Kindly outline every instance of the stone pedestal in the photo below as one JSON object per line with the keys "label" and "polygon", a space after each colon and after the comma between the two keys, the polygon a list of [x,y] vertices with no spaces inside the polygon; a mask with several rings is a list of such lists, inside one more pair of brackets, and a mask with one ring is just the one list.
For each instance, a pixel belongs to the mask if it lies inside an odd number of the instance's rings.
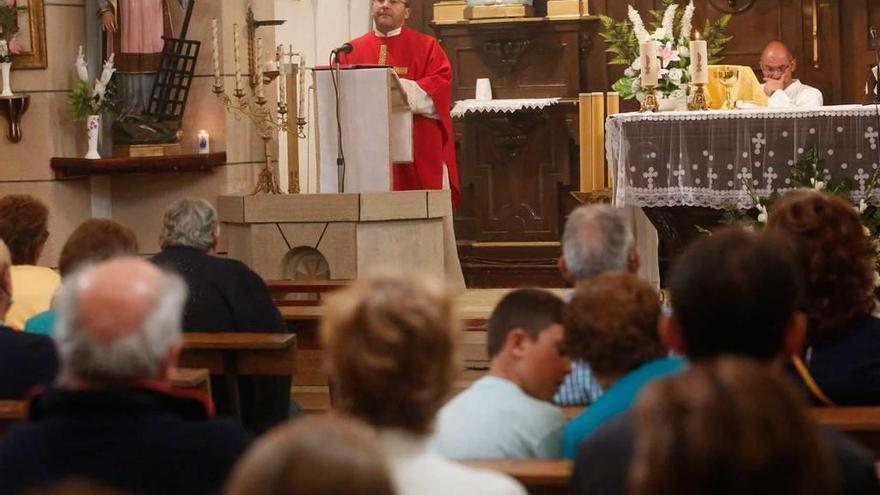
{"label": "stone pedestal", "polygon": [[265,279],[305,278],[352,279],[373,268],[388,266],[398,270],[412,270],[444,277],[445,267],[444,218],[452,216],[449,190],[374,193],[263,195],[250,196],[226,195],[218,197],[218,213],[228,237],[228,256],[243,261]]}

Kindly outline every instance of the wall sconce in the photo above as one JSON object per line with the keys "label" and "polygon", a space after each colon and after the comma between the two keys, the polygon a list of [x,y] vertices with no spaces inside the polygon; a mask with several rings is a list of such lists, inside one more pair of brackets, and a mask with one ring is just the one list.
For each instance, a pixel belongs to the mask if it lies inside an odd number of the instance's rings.
{"label": "wall sconce", "polygon": [[0,97],[0,113],[6,118],[8,126],[7,131],[7,136],[8,140],[14,143],[20,142],[22,138],[21,120],[29,106],[30,99],[30,95],[16,95],[9,97]]}

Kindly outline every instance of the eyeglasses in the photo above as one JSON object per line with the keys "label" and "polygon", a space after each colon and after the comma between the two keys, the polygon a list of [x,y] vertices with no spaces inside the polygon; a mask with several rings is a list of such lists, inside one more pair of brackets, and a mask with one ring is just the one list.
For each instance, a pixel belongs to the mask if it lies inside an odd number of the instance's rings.
{"label": "eyeglasses", "polygon": [[767,75],[772,74],[783,74],[791,68],[791,63],[781,65],[761,65],[761,69],[763,74]]}
{"label": "eyeglasses", "polygon": [[408,7],[408,0],[372,0],[372,3],[376,5],[388,4],[389,6],[393,6],[395,7],[399,5],[403,5],[404,7]]}

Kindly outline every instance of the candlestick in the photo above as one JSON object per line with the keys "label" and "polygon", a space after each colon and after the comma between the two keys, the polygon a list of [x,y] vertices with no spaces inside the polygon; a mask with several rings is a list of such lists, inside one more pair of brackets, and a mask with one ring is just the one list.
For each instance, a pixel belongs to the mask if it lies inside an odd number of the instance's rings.
{"label": "candlestick", "polygon": [[233,27],[233,42],[234,54],[235,76],[235,95],[238,96],[243,93],[241,83],[240,54],[240,39],[238,29],[238,24],[236,23]]}
{"label": "candlestick", "polygon": [[695,40],[690,41],[689,47],[691,59],[690,68],[690,72],[691,82],[697,84],[707,84],[709,79],[707,42],[700,39],[698,31]]}
{"label": "candlestick", "polygon": [[218,43],[217,26],[217,22],[216,18],[212,20],[212,38],[213,52],[212,56],[213,60],[214,75],[215,81],[214,85],[218,87],[222,86],[222,81],[220,72],[219,53]]}
{"label": "candlestick", "polygon": [[642,87],[655,86],[659,83],[659,64],[657,59],[656,44],[652,39],[648,41],[640,44],[641,76],[641,83]]}
{"label": "candlestick", "polygon": [[262,38],[257,38],[256,43],[256,61],[257,81],[256,96],[258,100],[265,100],[264,89],[263,77],[262,54]]}
{"label": "candlestick", "polygon": [[659,111],[659,103],[656,96],[655,91],[655,85],[645,85],[644,88],[646,92],[646,96],[641,105],[640,112],[655,112]]}
{"label": "candlestick", "polygon": [[688,103],[688,110],[708,110],[708,103],[705,90],[706,83],[694,83],[692,86],[692,95]]}

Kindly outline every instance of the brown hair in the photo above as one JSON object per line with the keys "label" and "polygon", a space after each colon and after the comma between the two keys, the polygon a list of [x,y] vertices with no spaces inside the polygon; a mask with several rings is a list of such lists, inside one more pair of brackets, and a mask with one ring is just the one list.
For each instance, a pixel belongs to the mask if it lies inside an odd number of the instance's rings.
{"label": "brown hair", "polygon": [[834,473],[830,469],[830,453],[818,428],[808,419],[803,398],[779,371],[755,361],[727,357],[703,362],[677,376],[657,381],[646,388],[634,406],[635,423],[637,427],[635,453],[628,477],[632,495],[670,495],[711,493],[717,495],[751,494],[756,495],[824,495],[835,492]]}
{"label": "brown hair", "polygon": [[856,320],[870,314],[874,307],[873,288],[873,266],[875,253],[870,239],[866,234],[858,214],[847,201],[831,195],[809,190],[797,190],[786,195],[772,208],[767,226],[769,230],[780,233],[791,241],[803,271],[805,289],[800,308],[808,315],[808,342],[813,343],[818,342],[827,335],[844,329]]}
{"label": "brown hair", "polygon": [[492,312],[487,323],[488,331],[488,354],[491,359],[500,352],[510,331],[516,328],[523,329],[533,340],[537,338],[540,332],[552,325],[562,323],[565,304],[561,299],[548,291],[537,289],[518,289],[510,292],[501,299]]}
{"label": "brown hair", "polygon": [[323,416],[311,416],[289,422],[273,429],[255,443],[236,465],[227,484],[225,495],[392,495],[394,491],[388,467],[374,432],[358,421],[330,413]]}
{"label": "brown hair", "polygon": [[459,326],[451,297],[440,284],[426,281],[422,278],[384,274],[365,277],[329,298],[321,333],[335,387],[335,406],[378,427],[398,427],[422,434],[428,434],[433,417],[450,392],[455,374],[454,338]]}
{"label": "brown hair", "polygon": [[8,195],[0,198],[0,236],[6,243],[11,253],[13,265],[19,265],[36,264],[40,252],[49,234],[47,229],[48,221],[48,209],[42,202],[29,195]]}
{"label": "brown hair", "polygon": [[59,260],[59,270],[62,276],[68,275],[84,262],[98,262],[117,256],[127,254],[137,254],[138,246],[134,232],[124,225],[108,219],[90,219],[80,224],[69,236],[62,249]]}
{"label": "brown hair", "polygon": [[650,360],[663,356],[665,352],[657,332],[657,325],[660,312],[660,303],[658,294],[650,285],[636,276],[625,272],[608,272],[591,279],[587,283],[579,285],[571,302],[565,312],[565,324],[566,344],[570,355],[588,361],[595,374],[609,376],[620,375],[632,370]]}

